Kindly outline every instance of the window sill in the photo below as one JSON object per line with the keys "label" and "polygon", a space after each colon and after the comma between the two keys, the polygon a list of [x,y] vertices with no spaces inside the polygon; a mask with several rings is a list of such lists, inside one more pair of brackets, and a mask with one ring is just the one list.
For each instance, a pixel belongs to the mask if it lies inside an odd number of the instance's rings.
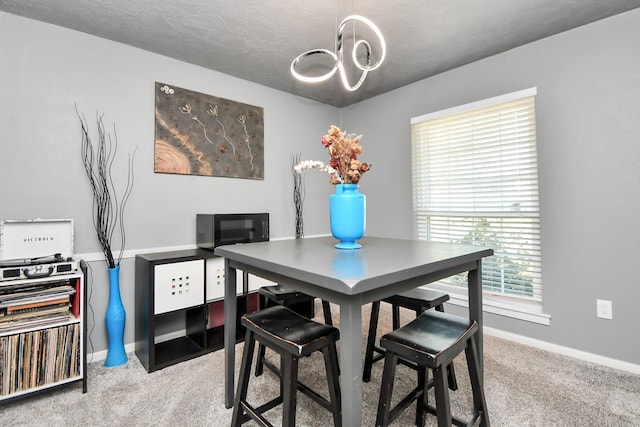
{"label": "window sill", "polygon": [[[483,294],[483,312],[490,313],[512,318],[538,324],[549,326],[551,316],[542,312],[542,302],[537,302],[513,299],[486,293]],[[436,282],[428,286],[448,293],[451,299],[446,303],[458,306],[468,307],[468,296],[464,291],[457,287]]]}

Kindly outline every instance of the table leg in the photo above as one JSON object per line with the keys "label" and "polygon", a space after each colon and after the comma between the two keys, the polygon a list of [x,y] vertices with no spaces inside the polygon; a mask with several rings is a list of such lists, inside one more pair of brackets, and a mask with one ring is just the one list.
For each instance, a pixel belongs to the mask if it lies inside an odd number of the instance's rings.
{"label": "table leg", "polygon": [[363,341],[362,334],[362,323],[361,300],[345,302],[340,304],[340,347],[341,351],[340,358],[340,365],[341,373],[340,377],[342,401],[342,426],[362,426],[363,397],[362,392],[362,345]]}
{"label": "table leg", "polygon": [[229,266],[229,262],[225,258],[225,282],[224,305],[224,336],[225,390],[225,408],[232,408],[234,399],[234,383],[235,361],[236,323],[237,306],[236,287],[236,269]]}
{"label": "table leg", "polygon": [[483,372],[484,368],[483,361],[483,318],[482,285],[482,270],[481,266],[482,262],[480,259],[477,263],[477,269],[469,271],[468,276],[469,308],[469,313],[470,319],[475,320],[478,324],[479,328],[476,340],[479,362],[479,372],[481,381],[483,381]]}

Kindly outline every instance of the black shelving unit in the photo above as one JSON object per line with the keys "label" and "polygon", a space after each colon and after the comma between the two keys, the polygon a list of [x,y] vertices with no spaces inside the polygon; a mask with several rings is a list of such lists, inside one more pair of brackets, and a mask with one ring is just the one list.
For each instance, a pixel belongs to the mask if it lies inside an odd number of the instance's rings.
{"label": "black shelving unit", "polygon": [[[213,252],[202,249],[187,250],[136,255],[135,279],[136,283],[135,300],[135,352],[145,369],[150,372],[223,348],[223,324],[212,322],[213,317],[221,318],[224,307],[222,299],[207,301],[205,293],[206,283],[190,284],[192,292],[201,292],[201,297],[192,305],[161,313],[156,313],[156,266],[202,260],[202,276],[206,282],[206,259],[218,258]],[[257,293],[238,295],[238,318],[249,310],[257,310],[259,305]],[[168,329],[183,330],[185,334],[163,342],[156,342],[160,331]],[[243,328],[238,328],[237,343],[244,338]],[[211,314],[218,313],[217,317]]]}

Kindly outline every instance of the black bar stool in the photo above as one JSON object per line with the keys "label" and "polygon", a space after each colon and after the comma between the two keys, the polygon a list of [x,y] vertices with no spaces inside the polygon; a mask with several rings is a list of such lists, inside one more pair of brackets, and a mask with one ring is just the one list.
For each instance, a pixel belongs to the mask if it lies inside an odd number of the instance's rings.
{"label": "black bar stool", "polygon": [[[332,412],[335,426],[341,426],[341,396],[339,382],[336,342],[339,338],[339,332],[337,328],[308,319],[282,306],[276,306],[241,316],[241,324],[247,328],[237,390],[234,403],[232,426],[239,426],[251,419],[263,426],[273,426],[262,414],[280,404],[284,405],[282,426],[295,426],[296,410],[296,392],[300,391],[325,408]],[[254,407],[246,400],[250,376],[251,366],[256,341],[278,352],[281,358],[280,395],[259,407]],[[323,353],[330,397],[328,401],[316,392],[297,380],[299,359],[310,355],[318,350]]]}
{"label": "black bar stool", "polygon": [[[479,365],[475,339],[478,329],[477,323],[465,318],[429,309],[405,326],[384,335],[379,344],[385,349],[385,362],[376,422],[376,426],[386,427],[416,399],[416,425],[424,426],[424,413],[431,413],[437,416],[438,426],[450,426],[454,424],[458,426],[477,425],[488,427],[489,423],[485,398],[479,371]],[[446,368],[461,352],[465,350],[473,397],[473,417],[470,423],[451,415]],[[393,408],[391,403],[395,373],[399,360],[413,361],[418,367],[418,385]],[[428,376],[427,369],[432,370],[434,378],[435,407],[429,405],[427,400]]]}
{"label": "black bar stool", "polygon": [[[449,295],[443,292],[430,289],[416,288],[384,299],[383,301],[392,305],[392,326],[394,330],[400,328],[400,308],[402,307],[415,311],[417,317],[423,312],[432,308],[440,312],[444,312],[444,308],[443,304],[450,299]],[[376,345],[376,337],[379,315],[380,301],[376,301],[372,303],[369,330],[366,347],[363,374],[363,382],[370,382],[373,363],[383,359],[385,353],[383,349]],[[457,389],[457,383],[453,366],[448,366],[447,369],[449,384],[452,391]],[[408,366],[412,367],[416,365],[407,364]]]}
{"label": "black bar stool", "polygon": [[[274,306],[284,306],[301,315],[307,317],[313,317],[314,312],[313,307],[315,297],[296,291],[288,289],[280,285],[266,286],[259,289],[262,301],[262,307],[266,308]],[[257,364],[256,362],[255,376],[260,376],[263,372],[264,365],[277,374],[278,369],[265,358],[266,347],[261,344],[258,349]],[[330,305],[328,301],[322,300],[323,313],[326,325],[333,326]]]}

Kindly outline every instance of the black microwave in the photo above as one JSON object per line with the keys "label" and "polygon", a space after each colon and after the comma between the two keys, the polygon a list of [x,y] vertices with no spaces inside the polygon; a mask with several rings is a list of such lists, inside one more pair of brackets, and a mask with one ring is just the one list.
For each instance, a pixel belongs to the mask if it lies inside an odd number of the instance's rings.
{"label": "black microwave", "polygon": [[196,221],[196,242],[198,247],[205,249],[213,249],[218,246],[239,243],[245,243],[267,241],[269,240],[269,213],[242,213],[240,214],[197,214]]}

